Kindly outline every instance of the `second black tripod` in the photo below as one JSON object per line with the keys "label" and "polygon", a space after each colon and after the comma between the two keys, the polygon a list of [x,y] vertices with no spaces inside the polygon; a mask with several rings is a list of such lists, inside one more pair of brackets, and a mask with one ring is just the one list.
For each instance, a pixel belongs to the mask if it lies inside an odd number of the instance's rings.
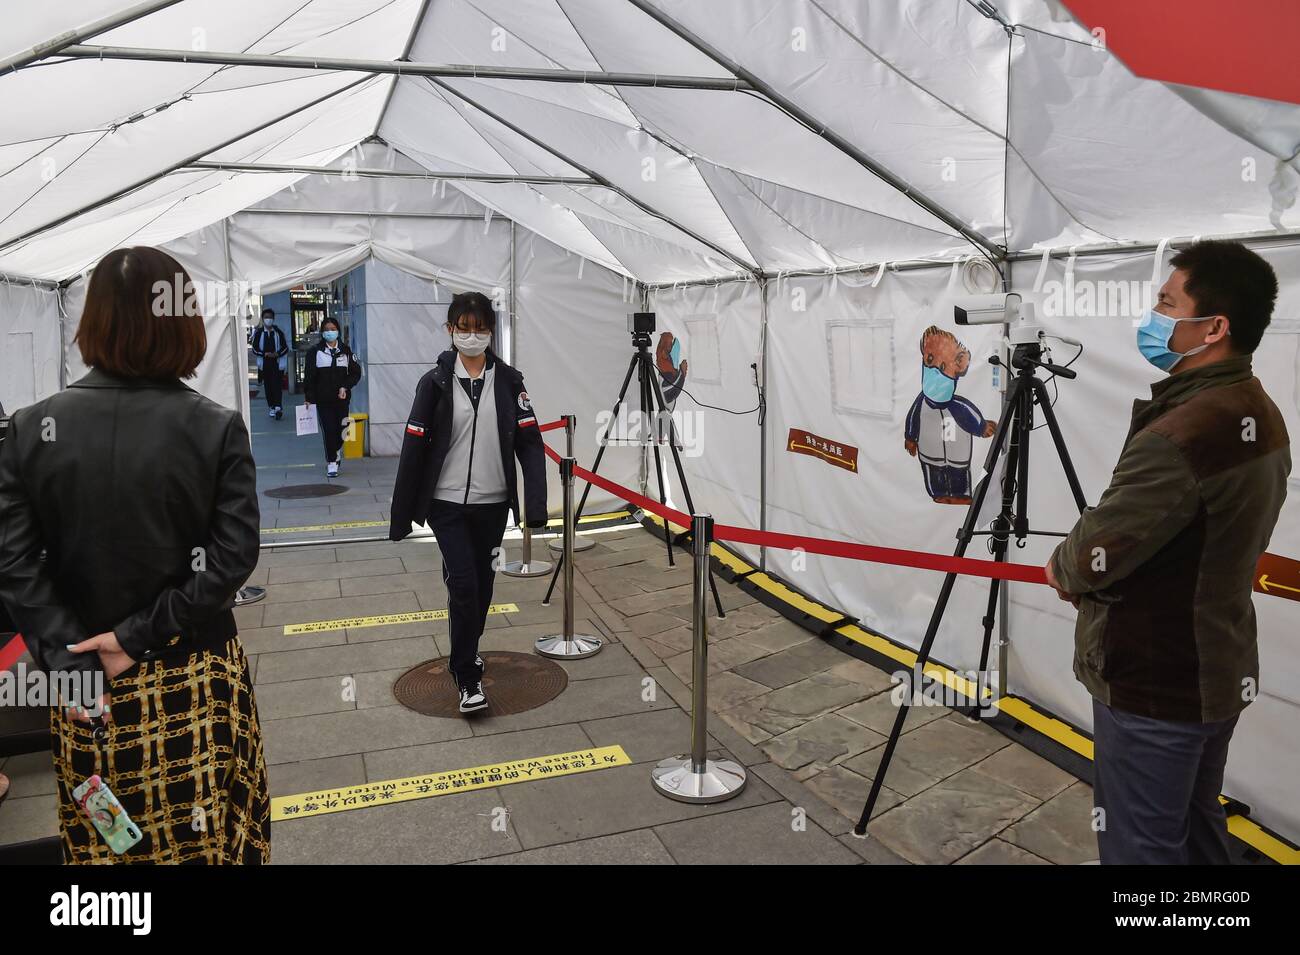
{"label": "second black tripod", "polygon": [[[1069,380],[1077,376],[1073,370],[1043,361],[1043,346],[1036,331],[1013,346],[1010,364],[1015,373],[984,464],[984,472],[959,533],[954,556],[963,557],[972,538],[986,533],[991,537],[993,561],[1004,562],[1012,535],[1021,548],[1029,535],[1065,536],[1059,533],[1030,531],[1028,515],[1029,455],[1035,404],[1040,408],[1079,512],[1087,506],[1044,381],[1035,374],[1037,367]],[[864,835],[905,722],[913,695],[920,690],[930,653],[958,575],[954,572],[947,572],[917,655],[917,660],[874,777],[867,800],[854,833]],[[992,577],[986,615],[982,620],[984,631],[974,702],[969,712],[973,718],[983,714],[984,681],[1002,580]],[[995,478],[997,461],[1007,447],[1003,474],[1001,510],[987,531],[976,531],[984,501]],[[995,355],[992,363],[1006,367]]]}
{"label": "second black tripod", "polygon": [[[613,408],[609,422],[592,466],[592,472],[598,472],[605,451],[609,444],[609,434],[617,425],[634,370],[637,375],[642,426],[649,422],[654,458],[659,502],[666,506],[666,496],[663,477],[660,439],[663,433],[663,422],[667,423],[667,439],[689,515],[696,512],[680,457],[677,431],[671,412],[667,409],[654,360],[650,353],[651,335],[655,329],[655,314],[649,311],[629,314],[628,324],[635,349]],[[665,520],[664,528],[669,566],[675,566],[673,547],[676,542]],[[544,602],[548,604],[563,564],[563,554],[557,560]],[[718,617],[726,617],[711,570],[709,581]],[[574,516],[575,525],[581,517],[592,485],[587,482]],[[676,540],[683,540],[690,536],[689,530]]]}

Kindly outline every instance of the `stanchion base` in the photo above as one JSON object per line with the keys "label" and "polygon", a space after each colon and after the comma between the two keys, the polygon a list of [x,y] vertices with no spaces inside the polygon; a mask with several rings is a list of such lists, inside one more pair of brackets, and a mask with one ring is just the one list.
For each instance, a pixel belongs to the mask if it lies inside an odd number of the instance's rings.
{"label": "stanchion base", "polygon": [[508,562],[502,566],[501,573],[513,577],[537,577],[550,573],[553,566],[551,562],[542,560],[533,560],[526,564],[519,560]]}
{"label": "stanchion base", "polygon": [[235,597],[235,606],[241,606],[257,602],[265,598],[267,593],[266,588],[258,586],[245,586],[238,591]]}
{"label": "stanchion base", "polygon": [[[590,549],[595,546],[596,542],[591,538],[575,535],[574,544],[573,548],[575,552],[584,551]],[[563,542],[562,537],[551,539],[548,543],[548,548],[553,553],[562,553],[563,549]]]}
{"label": "stanchion base", "polygon": [[535,643],[535,652],[544,657],[559,659],[580,659],[593,656],[603,648],[603,641],[597,636],[575,634],[567,639],[563,634],[541,637]]}
{"label": "stanchion base", "polygon": [[688,755],[671,757],[661,761],[652,772],[652,783],[661,794],[677,801],[697,804],[721,802],[737,796],[746,786],[747,776],[744,768],[732,760],[706,760],[703,772],[693,772],[693,759]]}

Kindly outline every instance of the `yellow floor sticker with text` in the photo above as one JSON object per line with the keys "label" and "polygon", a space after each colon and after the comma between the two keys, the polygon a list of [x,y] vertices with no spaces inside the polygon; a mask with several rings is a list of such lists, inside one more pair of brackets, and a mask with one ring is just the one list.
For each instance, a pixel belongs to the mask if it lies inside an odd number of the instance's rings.
{"label": "yellow floor sticker with text", "polygon": [[[285,635],[320,632],[442,620],[447,619],[449,613],[447,609],[345,618],[297,624],[286,624],[283,631]],[[488,614],[514,613],[519,611],[517,604],[511,603],[490,604]]]}
{"label": "yellow floor sticker with text", "polygon": [[631,760],[620,745],[614,745],[559,754],[509,761],[488,765],[281,797],[272,798],[272,821],[309,817],[413,800],[581,773],[630,764]]}

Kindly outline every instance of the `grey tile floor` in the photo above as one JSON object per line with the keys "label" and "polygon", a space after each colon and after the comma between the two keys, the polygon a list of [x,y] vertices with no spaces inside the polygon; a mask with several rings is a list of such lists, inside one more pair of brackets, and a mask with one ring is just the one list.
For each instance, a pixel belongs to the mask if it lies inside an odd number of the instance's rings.
{"label": "grey tile floor", "polygon": [[[447,624],[443,620],[285,635],[284,625],[446,607],[438,553],[433,541],[330,543],[336,539],[384,535],[395,460],[347,460],[338,481],[348,491],[324,499],[261,499],[265,543],[319,539],[311,548],[267,549],[251,581],[268,589],[266,600],[236,610],[245,647],[253,663],[272,794],[278,796],[611,745],[623,746],[629,766],[273,823],[273,863],[514,863],[1075,864],[1095,859],[1089,787],[990,729],[943,708],[916,708],[897,752],[869,839],[851,835],[894,713],[887,675],[831,647],[719,579],[727,618],[710,620],[710,746],[748,767],[749,785],[737,799],[709,806],[690,806],[661,797],[649,783],[652,764],[690,747],[690,590],[686,554],[670,568],[662,542],[635,526],[591,533],[598,543],[575,559],[577,629],[602,636],[606,648],[590,659],[564,663],[571,683],[558,698],[528,713],[463,721],[420,716],[395,703],[391,684],[408,666],[447,653]],[[10,758],[0,769],[13,779],[13,790],[0,811],[0,845],[56,834],[54,782],[48,753]],[[283,421],[270,421],[255,400],[252,431],[261,489],[325,481],[319,438],[294,436],[290,407]],[[537,637],[560,630],[561,601],[540,605],[549,580],[500,577],[493,599],[520,609],[490,617],[482,647],[528,651]]]}

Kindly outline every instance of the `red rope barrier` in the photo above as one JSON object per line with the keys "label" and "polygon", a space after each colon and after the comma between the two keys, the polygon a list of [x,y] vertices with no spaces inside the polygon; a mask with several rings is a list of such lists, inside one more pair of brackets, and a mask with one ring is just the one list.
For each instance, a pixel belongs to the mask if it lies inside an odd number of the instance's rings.
{"label": "red rope barrier", "polygon": [[16,663],[26,650],[25,642],[20,634],[15,634],[0,650],[0,671],[7,670]]}
{"label": "red rope barrier", "polygon": [[[1043,567],[877,546],[848,541],[823,539],[715,523],[714,534],[716,540],[804,551],[828,556],[974,576],[1046,585],[1047,581]],[[672,523],[689,528],[692,519],[686,513],[664,506],[660,502],[618,484],[576,464],[574,470],[576,476]],[[558,463],[561,455],[548,446],[544,446],[548,456]]]}

